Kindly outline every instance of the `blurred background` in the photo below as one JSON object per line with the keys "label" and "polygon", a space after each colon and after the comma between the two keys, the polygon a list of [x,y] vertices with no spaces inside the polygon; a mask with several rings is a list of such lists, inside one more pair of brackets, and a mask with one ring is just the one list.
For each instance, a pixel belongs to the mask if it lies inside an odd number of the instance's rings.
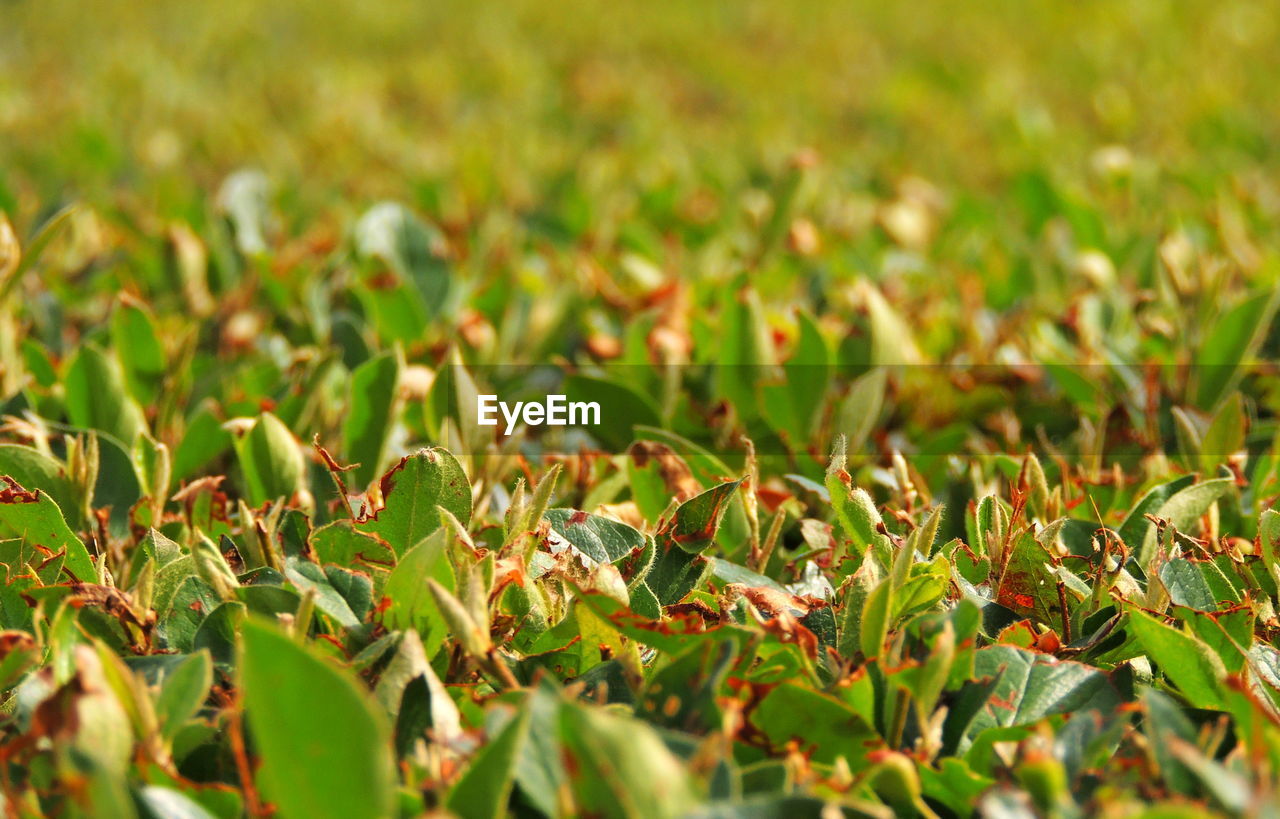
{"label": "blurred background", "polygon": [[[1276,152],[1280,134],[1275,77],[1280,75],[1280,16],[1273,3],[1238,0],[1119,0],[1108,2],[870,3],[866,2],[614,3],[600,0],[424,2],[144,2],[140,0],[11,0],[0,5],[0,207],[27,211],[55,200],[130,201],[167,215],[195,207],[236,167],[261,167],[292,199],[290,212],[300,219],[353,197],[405,199],[449,221],[465,220],[498,203],[525,214],[549,208],[562,222],[574,196],[594,201],[579,218],[593,228],[634,211],[636,198],[681,194],[680,206],[707,220],[722,206],[713,194],[749,187],[804,147],[815,150],[833,187],[876,194],[912,174],[955,196],[1002,197],[1033,173],[1071,189],[1115,173],[1132,174],[1170,211],[1202,205],[1206,193],[1228,185],[1261,185],[1274,214]],[[1105,211],[1128,203],[1101,200]]]}

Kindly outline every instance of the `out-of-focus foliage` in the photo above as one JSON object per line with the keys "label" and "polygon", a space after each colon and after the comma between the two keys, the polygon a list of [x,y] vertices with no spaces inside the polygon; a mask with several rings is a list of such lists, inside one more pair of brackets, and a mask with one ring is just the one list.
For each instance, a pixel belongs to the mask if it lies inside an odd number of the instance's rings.
{"label": "out-of-focus foliage", "polygon": [[[1280,781],[1278,385],[1275,372],[1280,194],[1273,78],[1280,66],[1280,20],[1265,3],[853,4],[348,3],[52,3],[0,5],[0,699],[0,800],[13,815],[374,817],[446,811],[462,816],[1271,815]],[[541,388],[614,408],[600,427],[503,436],[474,422],[477,390],[534,396]]]}

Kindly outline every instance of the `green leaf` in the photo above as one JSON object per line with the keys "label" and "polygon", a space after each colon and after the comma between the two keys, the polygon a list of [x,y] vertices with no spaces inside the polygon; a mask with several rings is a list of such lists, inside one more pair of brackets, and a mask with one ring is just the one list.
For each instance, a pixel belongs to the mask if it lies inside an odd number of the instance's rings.
{"label": "green leaf", "polygon": [[627,474],[633,500],[646,521],[655,523],[673,497],[686,498],[691,494],[702,491],[702,485],[694,478],[688,463],[668,445],[641,439],[630,446],[626,462]]}
{"label": "green leaf", "polygon": [[395,555],[387,543],[374,535],[358,531],[351,520],[340,520],[312,531],[309,542],[320,565],[332,564],[346,568],[367,571],[374,567],[389,568],[395,564]]}
{"label": "green leaf", "polygon": [[[4,300],[13,288],[21,279],[23,274],[34,266],[50,243],[69,222],[71,216],[79,209],[75,203],[65,206],[50,215],[40,226],[14,263],[7,265],[0,264],[0,269],[3,273],[0,277],[0,301]],[[17,252],[16,238],[13,238],[14,248],[11,252]],[[7,217],[4,221],[7,227]]]}
{"label": "green leaf", "polygon": [[1247,421],[1243,396],[1238,392],[1234,392],[1221,405],[1211,420],[1202,437],[1199,450],[1200,468],[1205,474],[1212,474],[1217,466],[1245,447]]}
{"label": "green leaf", "polygon": [[50,496],[39,490],[28,492],[11,480],[9,486],[0,491],[0,524],[23,539],[25,543],[47,549],[50,556],[63,552],[62,568],[79,582],[98,583],[99,579],[93,560],[84,544],[67,525],[60,509]]}
{"label": "green leaf", "polygon": [[[1021,615],[1032,617],[1035,621],[1057,629],[1060,634],[1066,634],[1065,621],[1071,612],[1062,612],[1058,592],[1058,578],[1052,569],[1058,562],[1029,530],[1014,537],[1008,548],[1008,553],[995,598],[997,603]],[[1068,592],[1068,602],[1074,599],[1073,593]]]}
{"label": "green leaf", "polygon": [[1270,287],[1239,303],[1222,315],[1208,332],[1196,356],[1195,365],[1196,387],[1196,405],[1205,410],[1212,409],[1237,381],[1243,366],[1250,362],[1265,338],[1280,301],[1280,290]]}
{"label": "green leaf", "polygon": [[1148,656],[1159,665],[1162,672],[1195,707],[1223,710],[1228,705],[1221,685],[1226,672],[1220,657],[1196,637],[1164,624],[1159,620],[1137,609],[1129,609],[1129,627]]}
{"label": "green leaf", "polygon": [[0,444],[0,475],[11,477],[25,488],[42,491],[53,499],[70,525],[79,526],[81,514],[74,501],[71,485],[66,473],[66,468],[61,462],[31,447],[14,444]]}
{"label": "green leaf", "polygon": [[887,370],[883,368],[875,368],[855,380],[838,410],[836,430],[846,436],[848,451],[856,453],[874,429],[879,419],[887,383]]}
{"label": "green leaf", "polygon": [[565,396],[569,402],[596,402],[601,406],[602,424],[584,428],[606,448],[619,452],[625,450],[636,437],[634,430],[638,426],[658,426],[660,422],[659,410],[650,397],[615,381],[575,373],[566,377],[564,383]]}
{"label": "green leaf", "polygon": [[444,238],[440,231],[424,222],[404,206],[394,202],[383,202],[375,205],[362,215],[355,228],[355,242],[357,251],[362,257],[379,259],[391,269],[402,281],[410,285],[415,306],[420,305],[427,319],[435,317],[446,303],[452,280],[449,264],[444,254]]}
{"label": "green leaf", "polygon": [[176,481],[190,478],[232,446],[232,436],[223,426],[211,402],[205,402],[187,419],[185,432],[173,455],[172,478]]}
{"label": "green leaf", "polygon": [[168,608],[161,611],[157,631],[165,646],[179,652],[192,652],[195,647],[195,639],[208,614],[218,608],[223,602],[215,589],[199,576],[190,574],[182,578],[174,590]]}
{"label": "green leaf", "polygon": [[132,298],[119,303],[111,315],[110,328],[112,346],[119,357],[129,391],[136,400],[144,405],[152,404],[156,401],[166,369],[165,353],[160,341],[150,311]]}
{"label": "green leaf", "polygon": [[710,570],[710,562],[701,553],[714,543],[717,529],[726,509],[741,481],[731,481],[712,488],[681,504],[658,533],[658,552],[645,579],[645,584],[663,606],[678,602],[702,580]]}
{"label": "green leaf", "polygon": [[880,656],[890,629],[894,603],[894,587],[889,578],[884,578],[867,596],[861,619],[860,629],[861,649],[865,658],[872,659]]}
{"label": "green leaf", "polygon": [[1275,567],[1280,566],[1280,513],[1273,509],[1264,510],[1259,519],[1259,537],[1264,564],[1270,570],[1275,571]]}
{"label": "green leaf", "polygon": [[400,637],[396,652],[379,677],[374,694],[388,716],[396,719],[396,748],[399,756],[408,755],[414,744],[428,729],[434,741],[446,743],[454,742],[462,732],[459,710],[429,663],[421,640],[416,631],[405,631]]}
{"label": "green leaf", "polygon": [[[1229,478],[1217,478],[1198,483],[1180,490],[1167,499],[1159,508],[1155,516],[1169,521],[1178,531],[1189,532],[1214,503],[1232,488],[1233,480]],[[1145,567],[1150,559],[1157,537],[1155,527],[1150,527],[1146,532],[1141,551],[1138,557],[1139,564]]]}
{"label": "green leaf", "polygon": [[847,539],[853,543],[857,554],[862,555],[871,547],[890,547],[890,542],[880,531],[883,527],[883,521],[870,495],[863,489],[853,486],[852,478],[845,468],[845,438],[838,436],[825,477],[825,482],[838,525]]}
{"label": "green leaf", "polygon": [[390,435],[395,423],[398,404],[400,357],[394,350],[364,362],[352,373],[350,389],[351,403],[343,425],[344,452],[349,461],[360,464],[351,472],[357,488],[366,487],[380,471]]}
{"label": "green leaf", "polygon": [[383,498],[383,508],[361,516],[356,525],[358,530],[376,535],[390,545],[397,556],[402,556],[443,523],[436,507],[443,506],[465,527],[470,520],[472,499],[470,483],[457,460],[446,449],[428,448],[406,457],[381,477],[380,488]]}
{"label": "green leaf", "polygon": [[[191,643],[195,651],[206,650],[215,662],[221,666],[229,666],[234,662],[236,645],[240,626],[248,613],[248,607],[244,602],[230,601],[217,606],[200,624]],[[246,590],[242,587],[239,592],[243,596]],[[289,594],[280,588],[281,593]],[[261,587],[268,590],[273,587]]]}
{"label": "green leaf", "polygon": [[530,709],[521,707],[496,736],[491,736],[475,756],[464,775],[452,789],[446,802],[446,808],[464,819],[492,819],[507,815],[507,804],[514,782],[515,765],[528,739],[530,720]]}
{"label": "green leaf", "polygon": [[760,416],[760,389],[762,384],[778,384],[782,382],[782,370],[776,367],[773,347],[759,294],[748,282],[743,273],[734,280],[722,295],[722,322],[716,384],[718,396],[726,400],[735,413],[739,424],[750,425]]}
{"label": "green leaf", "polygon": [[289,428],[271,412],[262,412],[250,430],[235,441],[235,447],[247,485],[249,502],[255,507],[280,498],[290,499],[302,488],[305,472],[305,461],[298,443]]}
{"label": "green leaf", "polygon": [[872,363],[878,366],[886,366],[903,364],[910,365],[925,363],[924,357],[916,343],[911,327],[891,305],[877,286],[864,278],[858,278],[852,289],[855,299],[861,303],[869,315],[872,339]]}
{"label": "green leaf", "polygon": [[1202,611],[1215,611],[1217,606],[1210,589],[1198,565],[1184,558],[1174,558],[1163,564],[1159,571],[1159,579],[1165,586],[1173,603]]}
{"label": "green leaf", "polygon": [[199,651],[188,656],[166,675],[156,705],[156,714],[159,719],[162,733],[165,737],[171,739],[188,719],[195,714],[208,696],[212,680],[212,664],[209,652]]}
{"label": "green leaf", "polygon": [[997,681],[993,690],[985,697],[987,704],[967,727],[966,735],[972,737],[989,728],[1028,725],[1050,715],[1092,710],[1108,714],[1119,702],[1118,695],[1105,673],[1077,662],[1063,661],[1025,649],[1004,645],[997,645],[977,650],[974,656],[974,675],[976,679],[991,678]]}
{"label": "green leaf", "polygon": [[657,734],[644,723],[592,707],[565,703],[560,708],[559,734],[569,782],[576,808],[575,813],[631,819],[658,819],[681,816],[697,804],[697,796],[686,768],[667,748]]}
{"label": "green leaf", "polygon": [[64,378],[68,416],[75,426],[100,431],[112,436],[127,449],[131,447],[137,435],[147,428],[142,410],[128,393],[120,364],[96,346],[87,344],[78,350],[68,366]]}
{"label": "green leaf", "polygon": [[283,815],[321,819],[372,819],[391,816],[393,791],[389,729],[382,714],[373,706],[352,679],[272,626],[250,619],[242,626],[243,652],[241,683],[252,739],[262,761],[259,774],[266,797],[277,804]]}
{"label": "green leaf", "polygon": [[597,563],[613,563],[643,549],[645,545],[644,536],[631,526],[608,518],[570,509],[548,509],[543,516],[550,524],[552,530],[574,548]]}
{"label": "green leaf", "polygon": [[796,312],[799,336],[787,361],[782,367],[786,383],[769,382],[760,384],[762,410],[774,428],[787,434],[793,449],[799,449],[809,438],[809,434],[821,415],[825,402],[814,397],[826,396],[831,376],[832,351],[812,316],[803,310]]}
{"label": "green leaf", "polygon": [[713,543],[716,533],[730,501],[742,480],[726,482],[705,491],[683,503],[677,508],[673,517],[661,531],[660,536],[664,541],[692,554],[700,553]]}
{"label": "green leaf", "polygon": [[840,755],[856,770],[867,765],[867,753],[883,743],[862,716],[838,699],[792,682],[786,682],[771,690],[751,713],[750,720],[775,748],[783,748],[790,742],[795,741],[803,753],[816,762],[831,764]]}
{"label": "green leaf", "polygon": [[454,572],[446,554],[446,540],[443,529],[439,529],[402,557],[387,579],[382,592],[391,602],[383,615],[383,623],[390,629],[413,629],[420,635],[428,658],[434,656],[448,634],[448,627],[428,588],[427,579],[434,579],[450,590],[455,588]]}
{"label": "green leaf", "polygon": [[360,625],[360,620],[351,609],[344,597],[331,585],[323,569],[315,563],[296,558],[289,558],[284,574],[302,593],[311,590],[315,592],[315,605],[317,609],[332,618],[334,622],[345,628],[350,629]]}
{"label": "green leaf", "polygon": [[1175,700],[1153,689],[1144,689],[1141,695],[1141,701],[1146,713],[1146,732],[1152,740],[1151,749],[1158,763],[1162,776],[1177,792],[1190,796],[1195,794],[1194,778],[1170,751],[1170,740],[1177,739],[1192,743],[1196,737],[1195,727]]}
{"label": "green leaf", "polygon": [[1124,544],[1131,550],[1136,550],[1142,547],[1147,532],[1154,529],[1150,521],[1145,518],[1147,514],[1156,514],[1159,510],[1173,495],[1195,483],[1195,475],[1184,475],[1168,482],[1156,485],[1147,491],[1132,508],[1117,531]]}

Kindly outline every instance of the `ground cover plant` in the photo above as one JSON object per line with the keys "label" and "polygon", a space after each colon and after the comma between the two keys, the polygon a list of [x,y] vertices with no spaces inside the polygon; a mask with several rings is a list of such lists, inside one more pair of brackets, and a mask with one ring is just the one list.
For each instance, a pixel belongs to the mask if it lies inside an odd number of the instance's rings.
{"label": "ground cover plant", "polygon": [[[0,783],[5,815],[146,817],[627,816],[1269,816],[1280,801],[1280,455],[1277,123],[1271,109],[1280,27],[1265,3],[896,4],[647,4],[644,12],[580,0],[556,4],[218,4],[217,11],[119,1],[104,16],[53,0],[0,7]],[[518,401],[554,394],[602,406],[598,425],[477,424],[477,395]]]}

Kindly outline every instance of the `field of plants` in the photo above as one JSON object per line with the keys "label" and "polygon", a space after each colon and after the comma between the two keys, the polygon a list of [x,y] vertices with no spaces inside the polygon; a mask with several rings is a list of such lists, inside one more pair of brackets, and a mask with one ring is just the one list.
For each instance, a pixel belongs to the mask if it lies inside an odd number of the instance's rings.
{"label": "field of plants", "polygon": [[[1188,0],[1054,3],[678,3],[226,0],[217,4],[0,0],[0,803],[6,816],[340,819],[391,817],[1119,817],[1280,816],[1280,189],[1280,16],[1269,2]],[[534,403],[552,395],[600,407],[599,424],[480,423],[484,395]]]}

